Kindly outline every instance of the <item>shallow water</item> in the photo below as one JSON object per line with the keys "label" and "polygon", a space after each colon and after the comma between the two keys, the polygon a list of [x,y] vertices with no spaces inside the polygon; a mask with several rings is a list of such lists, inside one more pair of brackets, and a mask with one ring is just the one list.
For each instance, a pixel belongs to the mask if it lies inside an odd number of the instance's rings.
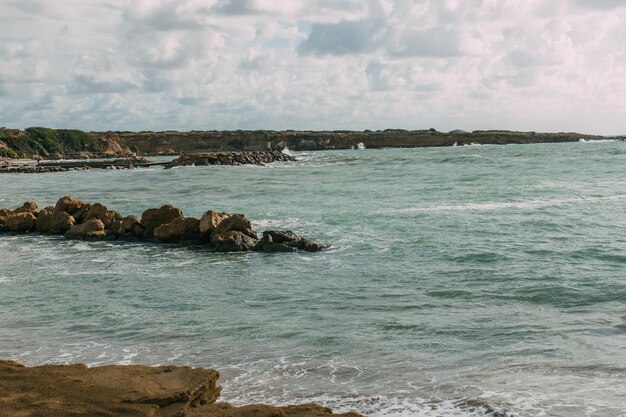
{"label": "shallow water", "polygon": [[237,403],[256,402],[289,403],[315,401],[341,410],[353,409],[372,416],[626,416],[626,181],[626,142],[339,151],[295,154],[301,161],[264,167],[186,167],[170,170],[96,171],[0,176],[0,207],[14,207],[29,199],[47,206],[66,193],[88,201],[98,201],[127,215],[166,203],[180,207],[187,215],[200,216],[207,208],[247,214],[257,229],[289,229],[332,244],[332,250],[317,254],[221,254],[172,246],[65,241],[61,238],[4,235],[0,239],[0,356],[28,364],[84,362],[95,365],[108,363],[187,364],[217,368],[222,372],[223,399]]}

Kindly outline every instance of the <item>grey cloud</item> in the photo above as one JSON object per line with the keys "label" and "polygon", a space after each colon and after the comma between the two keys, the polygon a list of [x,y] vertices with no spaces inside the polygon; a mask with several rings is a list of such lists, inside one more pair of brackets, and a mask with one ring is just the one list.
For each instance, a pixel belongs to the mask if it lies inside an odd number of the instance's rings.
{"label": "grey cloud", "polygon": [[268,67],[270,64],[270,57],[268,54],[264,54],[253,58],[245,58],[240,61],[239,65],[239,69],[244,70],[259,70]]}
{"label": "grey cloud", "polygon": [[220,0],[217,4],[210,9],[210,12],[233,16],[255,14],[260,12],[254,6],[253,2],[250,0]]}
{"label": "grey cloud", "polygon": [[337,23],[328,24],[322,23],[316,23],[312,25],[308,38],[301,43],[298,48],[298,53],[302,55],[312,54],[321,55],[341,55],[362,53],[375,51],[382,45],[386,32],[386,28],[384,20],[378,19],[366,19],[355,21],[351,21],[343,20]]}
{"label": "grey cloud", "polygon": [[399,35],[395,41],[389,47],[391,55],[397,57],[415,57],[419,56],[426,57],[450,57],[462,55],[460,49],[461,37],[458,31],[435,28],[436,29],[405,31]]}
{"label": "grey cloud", "polygon": [[575,0],[573,3],[582,8],[590,9],[609,10],[618,8],[622,7],[626,7],[626,3],[622,0]]}

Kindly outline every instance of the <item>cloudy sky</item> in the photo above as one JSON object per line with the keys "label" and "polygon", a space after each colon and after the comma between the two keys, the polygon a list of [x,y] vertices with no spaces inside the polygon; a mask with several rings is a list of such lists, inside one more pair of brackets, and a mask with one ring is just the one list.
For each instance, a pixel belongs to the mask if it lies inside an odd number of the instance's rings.
{"label": "cloudy sky", "polygon": [[43,126],[103,130],[296,129],[346,129],[423,128],[476,130],[491,128],[544,131],[578,131],[587,133],[626,134],[626,0],[136,0],[0,0],[0,126],[14,127]]}

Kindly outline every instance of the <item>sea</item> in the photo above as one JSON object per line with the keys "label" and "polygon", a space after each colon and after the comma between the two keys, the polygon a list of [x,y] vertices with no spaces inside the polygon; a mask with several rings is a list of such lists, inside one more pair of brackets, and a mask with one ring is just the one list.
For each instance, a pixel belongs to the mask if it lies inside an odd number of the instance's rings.
{"label": "sea", "polygon": [[219,369],[223,400],[237,404],[256,402],[283,404],[317,402],[339,412],[353,410],[371,417],[412,416],[626,416],[626,142],[607,142],[399,149],[363,149],[293,153],[297,161],[261,166],[223,166],[81,171],[43,174],[8,174],[0,176],[0,207],[16,207],[28,199],[46,207],[65,195],[103,204],[128,216],[168,203],[180,207],[187,216],[200,216],[209,209],[246,214],[257,230],[290,230],[332,246],[322,253],[214,253],[202,248],[136,243],[74,241],[32,234],[0,236],[0,357],[31,365],[54,363],[184,365]]}

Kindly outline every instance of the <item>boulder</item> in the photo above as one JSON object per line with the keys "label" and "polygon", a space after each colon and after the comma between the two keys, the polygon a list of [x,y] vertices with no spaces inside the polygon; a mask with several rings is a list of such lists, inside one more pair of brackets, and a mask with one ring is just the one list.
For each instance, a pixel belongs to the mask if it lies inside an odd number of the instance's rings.
{"label": "boulder", "polygon": [[211,242],[216,248],[216,252],[228,252],[247,251],[252,249],[257,244],[257,240],[254,239],[240,231],[227,231],[217,234],[214,232],[211,238]]}
{"label": "boulder", "polygon": [[183,214],[181,210],[170,205],[165,205],[157,209],[157,208],[147,209],[142,215],[140,222],[144,229],[143,235],[142,237],[146,239],[151,239],[154,235],[154,231],[158,226],[169,223],[176,218],[184,218]]}
{"label": "boulder", "polygon": [[26,213],[28,212],[35,213],[38,211],[38,207],[36,203],[32,202],[25,202],[25,203],[14,211],[14,213]]}
{"label": "boulder", "polygon": [[218,235],[223,234],[230,231],[237,231],[242,233],[253,239],[258,239],[257,233],[252,230],[251,222],[242,214],[235,214],[221,221],[217,226],[212,233],[212,235]]}
{"label": "boulder", "polygon": [[42,233],[55,234],[62,234],[64,233],[75,225],[75,220],[71,215],[64,211],[58,211],[51,207],[49,207],[39,211],[37,218],[37,230]]}
{"label": "boulder", "polygon": [[58,200],[55,206],[55,211],[62,211],[72,215],[76,213],[83,207],[86,205],[83,201],[74,198],[70,196],[64,196]]}
{"label": "boulder", "polygon": [[81,224],[76,225],[71,228],[65,232],[64,236],[69,239],[94,239],[103,238],[106,236],[104,223],[101,220],[94,218],[88,220]]}
{"label": "boulder", "polygon": [[97,219],[101,221],[107,229],[109,228],[114,221],[118,221],[122,220],[122,216],[117,212],[113,210],[108,210],[106,207],[99,203],[96,203],[91,206],[83,220],[83,221],[87,221],[93,219]]}
{"label": "boulder", "polygon": [[230,214],[223,212],[216,212],[212,210],[208,210],[201,218],[199,228],[200,232],[205,235],[210,235],[213,230],[224,220],[231,216]]}
{"label": "boulder", "polygon": [[194,242],[201,242],[201,236],[199,226],[200,220],[191,217],[187,218],[182,218],[178,217],[168,223],[158,226],[154,231],[154,237],[160,241],[166,242],[177,243],[183,241],[187,243]]}
{"label": "boulder", "polygon": [[2,208],[4,209],[0,209],[0,233],[10,231],[10,230],[6,225],[6,218],[13,212],[12,210],[7,208]]}
{"label": "boulder", "polygon": [[24,212],[20,212],[16,211],[8,215],[5,219],[4,224],[10,231],[15,232],[26,232],[36,229],[36,223],[37,219],[34,213],[29,211]]}
{"label": "boulder", "polygon": [[91,208],[91,204],[87,203],[86,203],[79,209],[74,213],[72,215],[75,219],[77,223],[81,223],[86,217],[88,213]]}
{"label": "boulder", "polygon": [[302,250],[310,252],[317,252],[326,248],[327,246],[304,238],[290,231],[265,231],[261,240],[257,243],[253,249],[254,251],[263,252],[293,252],[298,250]]}
{"label": "boulder", "polygon": [[143,233],[143,228],[140,224],[138,217],[133,215],[129,215],[120,220],[116,220],[112,222],[110,228],[112,232],[118,237],[129,239],[140,238]]}

